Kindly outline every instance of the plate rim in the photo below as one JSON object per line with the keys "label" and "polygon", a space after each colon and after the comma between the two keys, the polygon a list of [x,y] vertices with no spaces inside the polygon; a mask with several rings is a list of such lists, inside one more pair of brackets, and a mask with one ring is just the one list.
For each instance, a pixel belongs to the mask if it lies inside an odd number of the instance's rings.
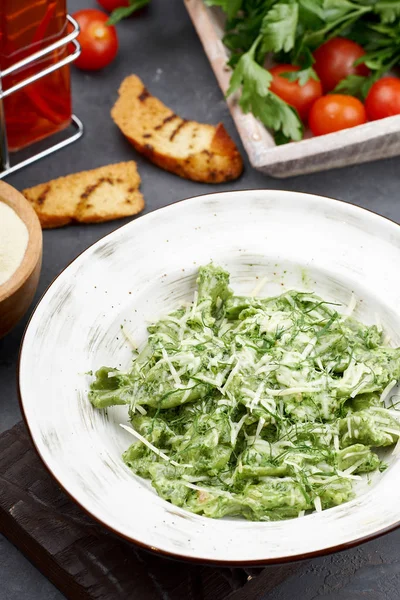
{"label": "plate rim", "polygon": [[362,207],[354,203],[322,195],[299,191],[277,189],[273,188],[245,188],[247,189],[215,191],[179,199],[165,206],[160,207],[119,226],[91,244],[70,261],[52,280],[41,295],[30,315],[24,330],[19,347],[16,372],[17,378],[17,394],[19,406],[25,426],[34,449],[46,470],[61,489],[83,512],[97,523],[113,534],[151,553],[171,559],[212,566],[259,567],[302,561],[312,558],[328,555],[350,549],[394,531],[400,527],[400,513],[398,520],[375,532],[367,534],[350,541],[320,549],[295,555],[253,560],[229,560],[204,558],[170,551],[153,546],[126,534],[116,529],[94,514],[79,501],[65,486],[51,469],[38,447],[33,436],[25,410],[21,390],[21,360],[26,336],[32,321],[39,307],[50,290],[62,274],[84,254],[120,230],[170,207],[181,203],[204,199],[216,195],[220,196],[258,192],[265,193],[269,195],[275,194],[306,196],[316,199],[348,206],[383,220],[399,228],[400,224],[390,218],[375,212],[368,208]]}

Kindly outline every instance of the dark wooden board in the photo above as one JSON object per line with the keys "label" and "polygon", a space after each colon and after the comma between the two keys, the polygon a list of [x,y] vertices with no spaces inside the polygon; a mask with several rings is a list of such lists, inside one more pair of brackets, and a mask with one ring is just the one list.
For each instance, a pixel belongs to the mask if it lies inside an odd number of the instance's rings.
{"label": "dark wooden board", "polygon": [[218,568],[174,561],[144,551],[110,533],[88,516],[64,494],[42,464],[34,449],[24,425],[20,423],[0,436],[0,531],[36,565],[68,598],[82,600],[230,600],[256,600],[273,589],[298,569],[298,565],[294,564],[259,569],[239,568]]}

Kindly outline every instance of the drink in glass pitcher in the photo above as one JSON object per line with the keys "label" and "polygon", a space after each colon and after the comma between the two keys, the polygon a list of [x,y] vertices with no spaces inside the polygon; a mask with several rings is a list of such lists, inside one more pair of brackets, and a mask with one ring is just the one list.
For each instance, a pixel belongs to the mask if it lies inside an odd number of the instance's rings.
{"label": "drink in glass pitcher", "polygon": [[[59,131],[67,127],[71,121],[71,97],[69,64],[41,78],[4,98],[4,110],[9,151],[16,151]],[[0,72],[67,35],[66,0],[1,0],[0,9]],[[3,77],[1,83],[4,91],[18,83],[50,66],[59,62],[68,55],[68,46],[63,46],[13,73]]]}

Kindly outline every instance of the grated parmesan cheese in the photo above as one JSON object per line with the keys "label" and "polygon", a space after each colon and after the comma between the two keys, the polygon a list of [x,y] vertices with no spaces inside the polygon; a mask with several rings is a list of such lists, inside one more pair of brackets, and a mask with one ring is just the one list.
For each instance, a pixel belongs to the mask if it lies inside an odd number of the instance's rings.
{"label": "grated parmesan cheese", "polygon": [[267,277],[263,277],[262,279],[258,281],[258,282],[253,289],[250,294],[250,296],[254,297],[258,296],[268,281],[268,279]]}
{"label": "grated parmesan cheese", "polygon": [[394,387],[396,386],[397,382],[396,380],[392,380],[385,388],[382,393],[380,398],[381,402],[384,402]]}
{"label": "grated parmesan cheese", "polygon": [[319,496],[316,496],[314,500],[314,505],[317,512],[321,512],[322,511],[322,507],[321,500]]}
{"label": "grated parmesan cheese", "polygon": [[131,335],[130,334],[122,324],[121,326],[121,330],[124,336],[131,346],[133,350],[137,351],[138,347],[138,346]]}

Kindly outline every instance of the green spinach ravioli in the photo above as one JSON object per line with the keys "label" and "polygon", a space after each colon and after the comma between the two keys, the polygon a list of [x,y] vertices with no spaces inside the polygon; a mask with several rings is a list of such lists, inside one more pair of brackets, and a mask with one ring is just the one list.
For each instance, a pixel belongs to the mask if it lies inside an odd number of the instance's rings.
{"label": "green spinach ravioli", "polygon": [[98,409],[124,404],[128,406],[132,434],[137,438],[123,455],[123,460],[136,475],[148,479],[161,497],[175,505],[207,517],[239,516],[256,521],[287,519],[342,504],[354,497],[353,483],[361,474],[385,468],[374,449],[395,444],[400,436],[399,413],[393,405],[387,409],[385,403],[400,377],[400,349],[389,347],[383,343],[381,330],[376,326],[367,326],[337,311],[336,306],[309,292],[289,291],[279,296],[266,298],[235,296],[229,286],[229,273],[212,264],[200,268],[193,302],[179,308],[148,328],[149,336],[145,347],[135,356],[129,373],[105,366],[98,370],[89,393],[91,404]]}

